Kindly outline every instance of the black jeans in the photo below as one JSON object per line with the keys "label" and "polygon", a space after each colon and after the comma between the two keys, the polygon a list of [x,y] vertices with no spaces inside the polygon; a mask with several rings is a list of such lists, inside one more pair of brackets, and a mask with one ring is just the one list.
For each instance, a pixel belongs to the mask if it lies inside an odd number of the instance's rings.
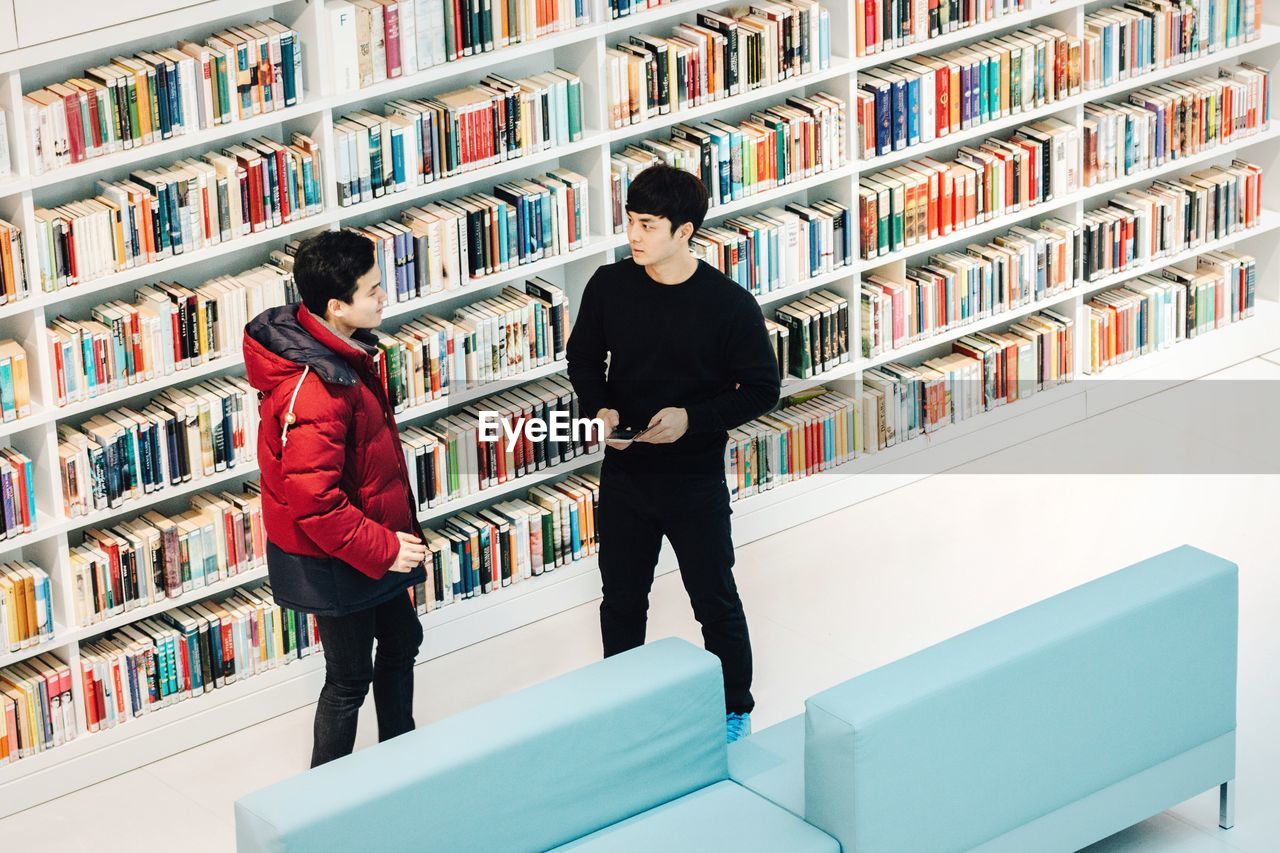
{"label": "black jeans", "polygon": [[649,596],[664,534],[670,542],[678,560],[681,577],[702,631],[705,648],[721,659],[727,712],[748,713],[755,707],[751,693],[752,657],[746,617],[732,573],[734,562],[728,490],[723,476],[682,476],[617,470],[606,461],[602,474],[598,517],[603,598],[600,609],[602,640],[606,657],[640,646],[645,640]]}
{"label": "black jeans", "polygon": [[[325,659],[326,675],[315,714],[312,768],[351,753],[355,742],[359,710],[372,683],[380,742],[415,729],[412,713],[414,661],[423,637],[422,626],[406,591],[379,605],[343,616],[316,616]],[[375,639],[377,643],[376,659],[373,653]]]}

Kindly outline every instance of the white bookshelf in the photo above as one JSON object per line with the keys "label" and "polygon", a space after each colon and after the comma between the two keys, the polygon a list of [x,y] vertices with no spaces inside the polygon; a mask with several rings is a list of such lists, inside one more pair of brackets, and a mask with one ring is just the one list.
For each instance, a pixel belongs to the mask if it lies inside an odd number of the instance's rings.
{"label": "white bookshelf", "polygon": [[[0,559],[28,558],[50,571],[57,629],[52,642],[0,658],[0,667],[47,651],[70,664],[81,734],[63,746],[0,768],[0,817],[314,701],[323,673],[316,656],[95,734],[85,732],[79,673],[79,644],[117,626],[264,578],[262,568],[89,627],[73,624],[68,548],[84,528],[128,518],[154,505],[178,506],[194,493],[256,477],[256,465],[245,465],[80,518],[64,517],[58,478],[56,425],[79,422],[96,412],[142,400],[165,388],[244,369],[238,354],[60,409],[52,404],[44,328],[58,312],[81,318],[95,303],[126,296],[139,284],[163,279],[194,285],[216,275],[251,268],[288,240],[330,229],[393,217],[408,206],[488,188],[500,180],[566,165],[591,179],[589,237],[582,250],[485,278],[457,291],[388,306],[384,326],[392,329],[420,312],[445,312],[536,274],[567,288],[574,309],[594,268],[626,255],[626,237],[614,233],[608,194],[609,155],[631,141],[662,134],[676,121],[716,116],[734,120],[792,93],[825,90],[847,99],[860,71],[919,53],[968,43],[1041,21],[1079,34],[1086,13],[1111,2],[1030,0],[1027,11],[917,45],[866,57],[853,57],[850,5],[831,0],[831,68],[621,130],[609,128],[602,98],[605,48],[635,32],[661,33],[700,10],[729,8],[728,0],[683,0],[627,18],[609,21],[606,1],[594,0],[590,26],[337,95],[328,76],[329,37],[320,0],[265,3],[248,0],[211,0],[55,40],[27,42],[20,20],[14,48],[0,53],[0,106],[9,111],[9,143],[15,174],[0,181],[0,215],[34,234],[34,209],[89,195],[94,182],[264,133],[279,138],[299,129],[321,142],[326,208],[314,218],[0,308],[0,337],[22,341],[31,359],[33,412],[27,419],[0,425],[0,439],[36,461],[38,527],[33,533],[0,541]],[[765,309],[823,287],[847,295],[855,313],[850,362],[811,380],[786,382],[784,394],[823,384],[856,393],[863,371],[891,360],[919,361],[947,351],[955,338],[1051,307],[1076,319],[1076,381],[734,505],[735,542],[740,545],[1081,419],[1132,399],[1136,383],[1111,383],[1107,379],[1158,378],[1166,383],[1188,381],[1280,346],[1280,181],[1280,124],[1199,155],[1052,200],[1047,204],[878,259],[854,264],[757,299]],[[1259,258],[1257,316],[1089,378],[1081,370],[1087,336],[1086,301],[1093,293],[1163,266],[1195,262],[1193,251],[1025,305],[869,360],[860,356],[857,316],[861,276],[877,271],[897,272],[942,247],[987,238],[1019,222],[1054,216],[1078,220],[1120,189],[1239,156],[1263,165],[1266,214],[1257,228],[1225,242]],[[299,30],[304,48],[304,89],[297,107],[36,176],[32,173],[21,107],[22,94],[116,55],[203,37],[222,26],[272,15]],[[339,207],[333,183],[333,120],[354,109],[375,109],[394,97],[427,95],[462,85],[491,70],[518,76],[558,66],[578,72],[584,83],[584,138],[573,144],[347,207]],[[1087,102],[1113,99],[1158,80],[1195,76],[1241,59],[1280,70],[1280,13],[1269,8],[1259,40],[899,152],[859,162],[712,209],[708,222],[787,201],[833,198],[856,211],[858,176],[918,156],[948,157],[960,145],[1050,115],[1079,124]],[[424,661],[597,598],[600,583],[594,559],[584,559],[544,576],[430,613],[425,619]],[[440,517],[599,462],[592,455],[430,510],[424,519]],[[500,384],[471,389],[400,414],[402,422],[433,416],[513,384],[559,373],[564,365],[553,364]],[[674,570],[673,556],[664,548],[659,573]],[[848,150],[853,152],[857,121],[850,109]],[[28,280],[37,282],[34,253],[27,249]],[[11,3],[0,0],[0,19]]]}

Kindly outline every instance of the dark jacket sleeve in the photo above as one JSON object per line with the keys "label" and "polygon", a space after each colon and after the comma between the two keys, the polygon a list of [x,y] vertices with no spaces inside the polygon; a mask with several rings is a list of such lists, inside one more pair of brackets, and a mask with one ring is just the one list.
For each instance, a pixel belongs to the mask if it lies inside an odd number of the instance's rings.
{"label": "dark jacket sleeve", "polygon": [[597,272],[586,285],[577,317],[573,325],[566,349],[568,376],[578,398],[582,417],[594,418],[600,409],[610,407],[606,381],[607,343],[605,339],[603,309]]}
{"label": "dark jacket sleeve", "polygon": [[761,310],[755,299],[748,297],[740,300],[731,321],[727,342],[728,375],[737,387],[729,389],[709,399],[686,407],[689,434],[733,429],[770,411],[778,402],[781,384],[777,359],[766,328]]}

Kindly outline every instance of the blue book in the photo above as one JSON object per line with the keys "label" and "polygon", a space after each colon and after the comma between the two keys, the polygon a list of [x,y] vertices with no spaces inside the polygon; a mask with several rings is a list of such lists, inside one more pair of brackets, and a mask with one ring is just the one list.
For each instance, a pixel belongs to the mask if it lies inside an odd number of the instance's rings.
{"label": "blue book", "polygon": [[391,153],[393,180],[397,191],[403,191],[407,186],[407,179],[405,167],[404,146],[403,137],[400,132],[392,132],[391,137]]}
{"label": "blue book", "polygon": [[920,143],[920,111],[921,89],[919,77],[910,77],[906,82],[907,132],[907,146],[914,146]]}
{"label": "blue book", "polygon": [[888,84],[878,81],[867,81],[861,84],[862,89],[871,93],[875,99],[874,109],[875,119],[875,153],[880,156],[892,150],[892,125],[891,88]]}
{"label": "blue book", "polygon": [[0,363],[0,410],[4,421],[17,419],[15,390],[11,359],[5,358]]}
{"label": "blue book", "polygon": [[494,226],[497,232],[497,254],[495,258],[495,264],[501,268],[517,265],[517,261],[512,258],[509,250],[508,217],[508,205],[500,199],[493,208]]}
{"label": "blue book", "polygon": [[971,71],[969,65],[960,65],[960,107],[961,129],[969,129],[972,123],[971,104],[971,95],[972,85],[970,81]]}

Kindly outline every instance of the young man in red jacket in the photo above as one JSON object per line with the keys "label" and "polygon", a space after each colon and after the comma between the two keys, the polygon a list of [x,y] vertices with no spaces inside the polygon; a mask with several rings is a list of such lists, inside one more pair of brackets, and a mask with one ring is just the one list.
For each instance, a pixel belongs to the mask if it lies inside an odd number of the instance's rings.
{"label": "young man in red jacket", "polygon": [[380,741],[412,730],[413,666],[423,631],[406,589],[425,580],[423,545],[395,421],[376,362],[378,351],[369,330],[378,327],[387,296],[381,287],[372,243],[354,232],[325,232],[302,242],[294,261],[294,276],[303,304],[269,309],[252,320],[245,330],[244,349],[248,380],[259,391],[261,423],[258,450],[269,575],[278,604],[315,615],[326,660],[326,676],[315,716],[312,767],[352,752],[359,710],[372,683]]}

